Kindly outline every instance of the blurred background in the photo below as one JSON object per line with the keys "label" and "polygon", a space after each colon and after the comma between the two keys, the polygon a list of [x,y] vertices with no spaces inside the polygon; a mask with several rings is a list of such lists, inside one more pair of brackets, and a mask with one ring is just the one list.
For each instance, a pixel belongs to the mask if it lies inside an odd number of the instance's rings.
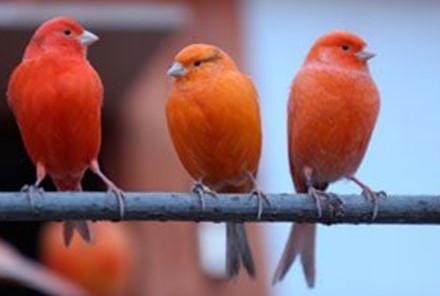
{"label": "blurred background", "polygon": [[[437,194],[440,190],[440,157],[437,157],[440,137],[436,133],[440,124],[440,86],[437,82],[440,70],[440,2],[399,0],[387,1],[271,1],[267,0],[179,1],[140,1],[133,1],[31,1],[0,1],[0,93],[5,94],[9,75],[17,64],[35,28],[51,16],[68,15],[77,19],[102,39],[89,49],[89,58],[102,77],[106,92],[103,120],[103,142],[101,160],[104,171],[126,191],[188,191],[192,182],[181,166],[172,147],[165,124],[164,107],[171,80],[165,73],[175,53],[185,45],[196,42],[213,43],[230,53],[240,67],[252,77],[260,93],[264,128],[264,143],[259,178],[266,192],[292,192],[293,188],[288,169],[286,129],[286,104],[290,83],[313,42],[321,35],[333,29],[347,29],[363,36],[377,56],[370,62],[370,69],[382,95],[382,109],[369,149],[357,176],[376,190],[384,190],[389,194]],[[287,237],[290,224],[249,225],[259,274],[258,281],[252,282],[242,275],[234,284],[222,281],[224,258],[224,232],[220,225],[185,223],[133,223],[106,224],[107,231],[98,231],[98,239],[122,229],[123,237],[103,239],[99,247],[107,251],[92,253],[85,262],[91,264],[95,258],[108,273],[83,270],[76,272],[94,280],[90,283],[77,282],[84,285],[105,285],[110,291],[94,289],[94,295],[361,295],[438,295],[440,284],[438,277],[440,229],[433,226],[319,226],[317,246],[317,281],[314,290],[307,289],[300,267],[295,265],[282,283],[271,289],[268,284]],[[5,99],[0,101],[0,175],[0,191],[15,191],[34,180],[35,172],[25,152],[15,124]],[[29,257],[65,267],[68,256],[85,257],[85,250],[48,260],[48,254],[59,254],[48,246],[56,243],[40,238],[41,223],[4,223],[0,223],[0,235]],[[39,295],[34,291],[9,283],[0,286],[0,295]],[[344,180],[329,189],[339,193],[360,193],[356,187]],[[98,180],[90,173],[84,183],[85,190],[103,190]],[[51,181],[44,182],[45,190],[54,190]],[[117,288],[110,285],[116,278],[122,279]]]}

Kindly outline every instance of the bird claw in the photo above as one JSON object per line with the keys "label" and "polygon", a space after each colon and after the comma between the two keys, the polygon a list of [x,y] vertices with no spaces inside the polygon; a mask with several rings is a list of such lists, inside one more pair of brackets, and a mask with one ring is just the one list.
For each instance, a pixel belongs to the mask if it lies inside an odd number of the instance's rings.
{"label": "bird claw", "polygon": [[90,169],[98,176],[107,187],[107,195],[111,194],[111,193],[116,195],[117,201],[119,209],[119,220],[123,220],[125,213],[125,193],[110,180],[101,170],[97,161],[95,160],[93,161],[92,161],[90,165]]}
{"label": "bird claw", "polygon": [[37,208],[35,206],[35,194],[42,196],[44,195],[44,189],[35,184],[25,184],[21,189],[20,191],[27,194],[27,197],[29,201],[29,203],[32,209],[34,209],[35,212],[38,212]]}
{"label": "bird claw", "polygon": [[327,192],[320,190],[317,189],[312,186],[310,186],[308,190],[308,195],[314,199],[317,210],[317,214],[318,218],[322,218],[322,210],[321,199],[325,199],[328,203],[330,207],[332,210],[340,208],[343,203],[343,202],[336,194]]}
{"label": "bird claw", "polygon": [[340,216],[344,214],[344,207],[343,209],[344,204],[343,200],[336,194],[332,193],[328,193],[330,197],[328,205],[331,212],[333,218]]}
{"label": "bird claw", "polygon": [[204,211],[206,206],[205,201],[205,196],[206,194],[216,198],[218,194],[207,186],[205,186],[202,182],[198,181],[196,181],[193,185],[191,189],[192,192],[198,195],[200,202],[202,210]]}
{"label": "bird claw", "polygon": [[373,207],[372,220],[375,220],[378,214],[379,207],[378,204],[378,199],[383,198],[385,198],[387,196],[385,192],[384,191],[380,191],[376,192],[372,190],[367,186],[364,186],[362,189],[362,193],[361,193],[367,200],[373,204]]}
{"label": "bird claw", "polygon": [[108,185],[107,195],[114,194],[117,200],[119,211],[119,220],[123,220],[125,213],[125,195],[124,191],[123,191],[115,185],[113,184],[109,184],[111,185]]}
{"label": "bird claw", "polygon": [[250,198],[254,198],[254,196],[257,200],[257,208],[258,206],[257,215],[257,219],[260,220],[262,215],[263,209],[263,203],[264,203],[269,207],[272,205],[264,192],[257,187],[259,186],[254,186],[253,190],[250,192],[249,197]]}
{"label": "bird claw", "polygon": [[384,191],[380,191],[376,192],[374,191],[368,186],[355,177],[353,176],[349,178],[351,180],[356,184],[362,189],[362,193],[361,193],[367,200],[373,204],[373,207],[372,220],[375,220],[377,216],[379,208],[378,205],[377,200],[380,198],[384,198],[387,196],[385,192]]}
{"label": "bird claw", "polygon": [[251,181],[253,185],[253,188],[249,195],[249,198],[253,198],[256,197],[257,199],[257,208],[258,206],[257,213],[257,219],[260,220],[263,212],[263,203],[265,203],[270,208],[271,204],[265,193],[261,190],[257,181],[253,173],[247,172],[247,176]]}

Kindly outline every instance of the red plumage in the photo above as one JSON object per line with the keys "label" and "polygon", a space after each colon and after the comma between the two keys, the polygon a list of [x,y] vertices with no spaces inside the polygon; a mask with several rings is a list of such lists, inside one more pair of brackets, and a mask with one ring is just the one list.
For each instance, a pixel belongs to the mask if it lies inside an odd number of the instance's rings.
{"label": "red plumage", "polygon": [[[37,170],[37,180],[35,185],[38,186],[47,174],[51,177],[59,191],[81,191],[81,180],[85,172],[89,168],[101,177],[110,189],[120,194],[119,189],[101,173],[97,160],[101,142],[101,113],[103,97],[103,87],[99,76],[87,60],[87,46],[99,39],[75,21],[64,17],[58,17],[45,22],[35,33],[26,49],[23,59],[11,75],[8,87],[8,101],[15,116],[27,152]],[[67,245],[73,233],[76,228],[86,241],[93,241],[85,221],[66,222],[65,235]]]}

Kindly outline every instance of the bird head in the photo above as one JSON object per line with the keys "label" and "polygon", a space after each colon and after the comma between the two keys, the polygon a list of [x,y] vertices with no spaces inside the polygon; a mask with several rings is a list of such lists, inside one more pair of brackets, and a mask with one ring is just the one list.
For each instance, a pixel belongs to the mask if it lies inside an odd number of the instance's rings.
{"label": "bird head", "polygon": [[308,55],[306,61],[308,63],[318,62],[337,66],[361,69],[367,68],[367,62],[376,55],[366,49],[366,42],[360,37],[352,33],[345,31],[333,31],[319,38],[313,46]]}
{"label": "bird head", "polygon": [[96,35],[91,32],[86,30],[75,20],[65,17],[57,17],[49,20],[44,23],[37,29],[32,38],[31,42],[26,51],[25,58],[34,56],[36,54],[43,52],[59,52],[65,55],[72,54],[78,54],[85,55],[87,47],[99,39]]}
{"label": "bird head", "polygon": [[231,58],[224,52],[218,48],[212,45],[202,44],[194,44],[188,46],[183,49],[175,56],[174,61],[167,73],[169,75],[174,77],[178,80],[186,79],[209,77],[218,70],[226,70],[237,69]]}

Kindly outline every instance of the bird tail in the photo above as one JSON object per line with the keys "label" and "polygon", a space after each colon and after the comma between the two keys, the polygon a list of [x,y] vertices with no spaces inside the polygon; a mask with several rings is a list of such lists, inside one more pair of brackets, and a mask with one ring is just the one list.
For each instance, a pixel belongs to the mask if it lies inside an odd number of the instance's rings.
{"label": "bird tail", "polygon": [[253,258],[247,236],[244,224],[243,223],[227,222],[226,225],[226,272],[228,279],[233,279],[238,275],[241,263],[243,265],[249,275],[254,279],[256,274]]}
{"label": "bird tail", "polygon": [[[226,273],[227,279],[233,279],[238,275],[241,264],[243,266],[250,277],[254,279],[256,277],[256,273],[254,261],[252,254],[244,223],[226,222]],[[251,182],[246,182],[240,185],[226,185],[218,192],[227,193],[244,193],[248,192],[252,189],[253,183]]]}
{"label": "bird tail", "polygon": [[90,227],[88,224],[88,221],[82,220],[67,220],[69,221],[64,221],[63,234],[64,242],[67,248],[69,246],[73,237],[75,231],[78,231],[77,232],[86,243],[91,244],[94,242],[94,237]]}
{"label": "bird tail", "polygon": [[307,283],[310,288],[314,287],[315,277],[315,248],[316,224],[295,223],[292,227],[291,231],[282,256],[276,269],[273,279],[272,284],[275,284],[283,279],[290,267],[294,262],[298,254],[300,257]]}
{"label": "bird tail", "polygon": [[[82,220],[70,220],[64,221],[63,230],[63,236],[66,247],[70,246],[75,230],[87,244],[92,244],[94,241],[94,237],[90,227],[88,221]],[[58,191],[82,191],[81,182],[82,176],[77,177],[67,177],[60,179],[54,179],[55,185]]]}

